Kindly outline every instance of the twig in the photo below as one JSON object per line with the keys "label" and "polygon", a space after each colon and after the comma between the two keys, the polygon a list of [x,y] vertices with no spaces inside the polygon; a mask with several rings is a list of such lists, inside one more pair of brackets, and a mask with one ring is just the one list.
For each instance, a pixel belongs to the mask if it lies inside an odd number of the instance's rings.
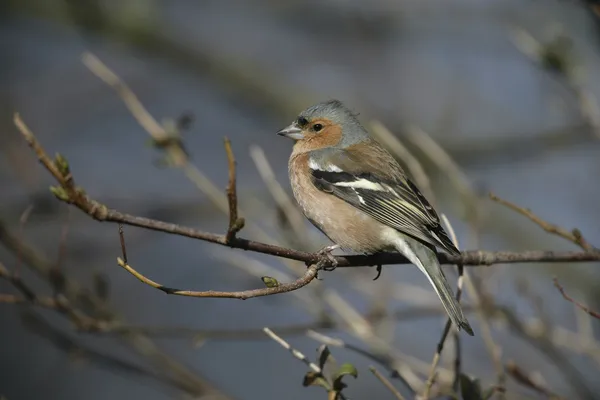
{"label": "twig", "polygon": [[250,147],[250,155],[254,162],[261,177],[274,199],[285,215],[297,239],[304,245],[307,232],[304,218],[299,210],[294,204],[292,200],[276,179],[273,171],[263,151],[259,146],[254,145]]}
{"label": "twig", "polygon": [[575,367],[570,359],[553,343],[552,339],[544,330],[540,330],[539,325],[534,329],[529,329],[516,315],[512,310],[506,307],[500,307],[498,310],[507,322],[511,330],[551,360],[553,364],[559,367],[559,371],[563,374],[565,379],[578,394],[578,398],[585,399],[596,399],[594,392],[588,386],[580,371]]}
{"label": "twig", "polygon": [[326,390],[328,390],[329,394],[335,397],[328,397],[334,399],[340,398],[341,399],[346,399],[344,395],[340,392],[335,392],[327,379],[324,377],[322,369],[317,365],[312,362],[302,353],[294,348],[282,338],[276,334],[270,329],[267,327],[263,328],[264,333],[287,350],[296,358],[302,362],[309,367],[309,369],[322,378],[323,383],[326,385]]}
{"label": "twig", "polygon": [[322,261],[312,265],[306,270],[303,276],[290,283],[280,283],[277,286],[243,291],[229,292],[208,290],[210,291],[200,291],[184,290],[167,287],[152,280],[137,271],[126,262],[125,243],[123,229],[119,229],[119,234],[123,254],[123,258],[117,258],[117,264],[123,268],[143,283],[166,293],[166,294],[190,297],[217,298],[234,298],[244,300],[251,298],[271,295],[293,291],[302,288],[316,278],[318,272],[322,267]]}
{"label": "twig", "polygon": [[308,268],[303,276],[290,283],[281,283],[275,287],[268,287],[250,290],[229,292],[225,291],[198,291],[184,290],[167,287],[155,282],[138,272],[120,258],[117,261],[118,265],[125,269],[143,283],[171,295],[175,295],[193,297],[216,298],[234,298],[244,300],[251,298],[271,295],[289,292],[302,288],[315,279],[317,273],[322,267],[318,264],[314,264]]}
{"label": "twig", "polygon": [[[460,331],[456,330],[454,331],[455,347],[454,374],[453,389],[457,394],[460,389],[460,378],[462,365],[461,340]],[[456,248],[460,250],[460,245],[457,236],[453,227],[446,215],[442,213],[440,217],[449,234],[452,241]],[[457,289],[456,298],[458,303],[460,304],[461,296],[463,291],[464,279],[465,279],[464,274],[465,273],[463,265],[457,264],[458,277],[457,282]]]}
{"label": "twig", "polygon": [[[416,374],[403,362],[393,365],[394,361],[389,353],[384,353],[376,354],[373,352],[348,343],[340,339],[325,335],[311,329],[306,332],[307,336],[321,343],[334,347],[339,347],[347,349],[363,356],[378,363],[388,370],[394,378],[398,378],[412,393],[416,393],[419,387],[422,386],[422,382]],[[367,339],[365,342],[369,342]]]}
{"label": "twig", "polygon": [[431,389],[434,383],[436,375],[436,369],[438,365],[444,345],[446,339],[449,333],[450,329],[452,325],[452,320],[448,319],[444,327],[440,340],[437,345],[436,351],[432,360],[429,374],[426,382],[424,391],[423,396],[424,399],[429,399],[431,393]]}
{"label": "twig", "polygon": [[[318,254],[294,250],[279,246],[239,238],[233,243],[227,244],[225,235],[216,234],[162,221],[127,214],[111,209],[87,196],[83,190],[75,186],[73,180],[63,176],[41,146],[33,134],[17,113],[14,122],[29,145],[33,149],[42,165],[53,175],[63,190],[56,196],[62,201],[75,206],[98,221],[112,222],[125,224],[201,240],[234,248],[248,250],[312,264],[322,260],[322,256]],[[455,264],[460,263],[466,266],[484,266],[484,265],[531,262],[583,262],[600,261],[600,253],[584,252],[564,252],[542,251],[508,252],[466,251],[459,256],[453,256],[442,253],[438,253],[438,259],[441,264]],[[397,253],[382,253],[374,255],[335,256],[337,267],[358,267],[378,265],[403,264],[411,264],[405,257]],[[326,266],[330,266],[331,261],[327,261]]]}
{"label": "twig", "polygon": [[554,224],[547,222],[535,214],[531,210],[519,206],[509,201],[503,199],[492,193],[489,194],[490,199],[522,215],[526,217],[539,226],[546,232],[559,236],[567,240],[572,242],[586,251],[593,252],[598,252],[598,249],[597,249],[586,241],[578,229],[574,229],[570,232]]}
{"label": "twig", "polygon": [[282,338],[274,333],[272,330],[267,327],[263,328],[263,332],[272,339],[286,349],[296,358],[301,361],[305,364],[314,372],[318,374],[322,374],[321,368],[317,365],[311,362],[304,354],[297,350],[291,347],[292,346]]}
{"label": "twig", "polygon": [[600,319],[600,313],[590,309],[589,307],[575,300],[568,295],[565,290],[563,286],[559,283],[557,277],[553,278],[554,285],[560,292],[564,299],[572,303],[577,307],[585,312],[591,316],[595,318]]}
{"label": "twig", "polygon": [[[435,379],[435,375],[437,366],[441,357],[445,342],[452,326],[452,320],[448,317],[431,364],[431,369],[425,386],[424,397],[425,399],[429,399],[431,390]],[[459,332],[455,332],[456,342],[456,354],[454,368],[453,390],[457,391],[460,380],[461,358],[460,339]],[[460,303],[462,292],[464,268],[461,264],[457,264],[458,272],[458,279],[456,297],[457,302]],[[460,249],[456,235],[453,228],[445,215],[441,213],[441,218],[449,233],[456,248]]]}
{"label": "twig", "polygon": [[235,239],[237,234],[243,227],[245,223],[244,219],[238,217],[238,207],[236,181],[236,162],[231,147],[231,143],[229,139],[225,137],[224,143],[228,161],[229,179],[226,191],[227,193],[229,208],[229,225],[226,237],[226,243],[231,244]]}
{"label": "twig", "polygon": [[509,362],[506,366],[506,370],[509,375],[518,382],[523,385],[529,388],[534,390],[539,393],[544,395],[550,399],[557,400],[564,399],[547,388],[537,383],[524,371],[517,365],[513,362]]}
{"label": "twig", "polygon": [[[135,352],[144,357],[145,361],[166,374],[188,393],[194,396],[213,394],[217,398],[225,399],[225,395],[220,395],[211,385],[198,376],[194,372],[165,353],[148,337],[135,331],[121,330],[118,338],[130,346]],[[0,241],[8,249],[15,254],[20,254],[24,263],[28,266],[43,279],[48,281],[52,280],[52,269],[55,265],[33,247],[21,240],[6,228],[5,224],[0,219]],[[91,309],[93,313],[112,323],[118,323],[118,319],[115,313],[107,307],[106,302],[93,294],[73,279],[65,276],[63,286],[65,296],[56,296],[58,301],[66,297]],[[101,324],[102,329],[98,329],[99,333],[106,330]],[[87,329],[86,332],[90,332],[94,329]],[[86,329],[86,324],[81,327]]]}
{"label": "twig", "polygon": [[396,389],[388,379],[384,376],[373,366],[369,366],[369,369],[378,380],[393,394],[396,399],[401,400],[405,400],[404,396]]}
{"label": "twig", "polygon": [[[470,225],[476,228],[479,223],[479,212],[480,205],[479,198],[474,191],[467,177],[452,157],[437,143],[428,135],[423,131],[419,129],[413,129],[413,139],[429,157],[449,179],[456,191],[462,195],[462,197],[472,203],[472,210],[475,215],[470,218]],[[483,305],[482,298],[469,272],[463,269],[458,271],[460,276],[462,271],[462,279],[459,278],[459,290],[461,290],[464,283],[469,294],[477,304],[477,315],[480,321],[480,328],[481,336],[484,342],[496,369],[498,380],[498,386],[505,387],[505,376],[504,367],[501,360],[501,349],[495,342],[493,338],[489,321],[481,306]],[[446,220],[446,224],[454,242],[457,246],[457,238],[450,223]],[[499,392],[499,397],[504,399],[504,392]],[[456,265],[464,267],[465,263]],[[455,380],[455,386],[459,383]],[[477,234],[473,236],[477,239]]]}
{"label": "twig", "polygon": [[29,285],[25,283],[19,275],[11,274],[4,265],[0,262],[0,278],[6,280],[16,288],[24,297],[22,298],[12,295],[0,294],[0,303],[17,304],[29,304],[55,310],[63,314],[69,318],[77,328],[86,331],[97,331],[103,329],[104,322],[89,317],[73,307],[67,298],[61,294],[57,294],[51,298],[45,297],[39,297]]}

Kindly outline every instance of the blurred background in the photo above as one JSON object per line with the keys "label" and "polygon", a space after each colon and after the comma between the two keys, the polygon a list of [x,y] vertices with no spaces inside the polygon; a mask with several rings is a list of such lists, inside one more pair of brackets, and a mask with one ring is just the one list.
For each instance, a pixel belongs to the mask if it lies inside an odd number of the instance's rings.
{"label": "blurred background", "polygon": [[[286,166],[292,143],[274,135],[309,104],[336,97],[361,114],[359,119],[403,161],[401,145],[411,151],[432,187],[422,188],[453,225],[462,249],[503,250],[577,250],[574,244],[548,234],[527,219],[487,198],[491,191],[568,230],[578,228],[590,243],[600,243],[598,216],[600,53],[598,15],[595,4],[572,0],[318,1],[5,0],[0,6],[0,262],[45,298],[60,293],[79,311],[108,326],[105,332],[78,332],[64,313],[25,304],[0,304],[0,398],[11,400],[43,398],[68,399],[143,398],[288,399],[327,398],[321,387],[301,387],[307,367],[260,331],[266,325],[314,361],[319,342],[309,328],[376,355],[376,361],[348,348],[329,346],[337,361],[355,364],[359,379],[346,378],[348,398],[394,398],[367,368],[373,364],[387,376],[396,368],[409,384],[393,378],[394,385],[409,399],[425,380],[445,321],[438,299],[416,267],[386,266],[379,281],[373,268],[348,268],[319,274],[321,279],[296,292],[244,301],[169,296],[141,283],[115,264],[121,253],[116,224],[99,223],[56,200],[47,188],[54,182],[33,156],[12,122],[17,111],[51,155],[58,151],[67,158],[77,181],[92,198],[120,211],[222,233],[227,229],[226,187],[228,174],[223,136],[229,137],[238,163],[238,194],[241,211],[248,222],[241,237],[313,251],[329,242],[302,219],[277,189],[290,193]],[[564,300],[551,281],[555,275],[573,297],[600,309],[598,264],[591,263],[497,265],[489,268],[471,268],[464,303],[477,336],[461,338],[463,372],[480,380],[484,389],[501,385],[507,399],[538,398],[536,390],[514,378],[516,367],[534,382],[570,399],[597,398],[600,361],[597,322]],[[291,281],[305,270],[302,264],[131,227],[125,227],[129,260],[136,269],[166,286],[198,290],[243,290],[261,287],[260,275]],[[172,135],[181,135],[190,160],[174,160],[158,148],[112,88],[98,78],[98,62],[90,55],[83,64],[82,53],[91,52],[126,83],[153,116]],[[448,339],[433,393],[442,393],[452,380],[454,341]],[[7,280],[0,280],[0,294],[20,294]],[[454,268],[447,268],[449,280],[456,282]]]}

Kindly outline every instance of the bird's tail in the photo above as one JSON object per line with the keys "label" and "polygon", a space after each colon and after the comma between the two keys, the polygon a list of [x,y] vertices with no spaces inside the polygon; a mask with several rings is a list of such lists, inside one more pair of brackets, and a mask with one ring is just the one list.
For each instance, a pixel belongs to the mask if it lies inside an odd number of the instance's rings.
{"label": "bird's tail", "polygon": [[424,273],[434,288],[443,305],[443,306],[452,322],[460,329],[464,329],[469,335],[474,336],[473,331],[451,289],[443,273],[434,251],[421,243],[407,236],[402,244],[398,243],[397,250],[402,253]]}

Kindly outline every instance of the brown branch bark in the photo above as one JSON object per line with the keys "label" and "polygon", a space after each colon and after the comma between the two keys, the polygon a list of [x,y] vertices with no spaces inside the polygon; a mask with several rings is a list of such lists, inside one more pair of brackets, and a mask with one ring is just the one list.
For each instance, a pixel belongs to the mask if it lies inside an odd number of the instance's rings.
{"label": "brown branch bark", "polygon": [[229,225],[226,237],[226,243],[231,244],[236,238],[236,234],[243,228],[245,223],[244,219],[238,217],[237,187],[236,182],[236,161],[231,147],[231,143],[229,139],[225,138],[224,143],[228,160],[229,178],[228,186],[226,190],[228,199],[229,209]]}
{"label": "brown branch bark", "polygon": [[566,230],[561,227],[546,221],[541,218],[528,209],[519,206],[511,202],[501,198],[492,193],[489,194],[490,199],[526,217],[547,232],[561,237],[572,242],[586,251],[593,252],[598,252],[600,251],[586,241],[578,229],[574,229],[571,231]]}
{"label": "brown branch bark", "polygon": [[563,286],[558,282],[557,278],[554,278],[553,281],[555,286],[560,292],[564,299],[572,303],[579,308],[591,316],[595,318],[600,319],[600,313],[591,309],[587,306],[575,300],[567,294]]}
{"label": "brown branch bark", "polygon": [[[62,201],[71,204],[98,221],[124,224],[200,240],[221,245],[303,262],[310,264],[315,264],[321,260],[322,256],[316,253],[311,253],[241,238],[237,238],[233,243],[227,243],[226,235],[207,232],[180,225],[128,214],[112,209],[92,199],[80,188],[76,186],[70,172],[65,177],[58,169],[55,162],[50,159],[34,135],[17,114],[15,118],[15,124],[44,167],[54,176],[60,186],[53,190],[56,196]],[[454,265],[459,263],[466,266],[486,266],[494,264],[525,263],[538,262],[587,262],[600,261],[600,252],[560,252],[540,250],[534,250],[521,252],[499,251],[493,252],[477,250],[477,251],[463,251],[460,256],[454,256],[443,253],[438,254],[438,259],[441,264],[449,264]],[[358,267],[395,264],[409,264],[408,260],[400,254],[394,253],[381,253],[373,255],[336,256],[337,267]],[[325,262],[326,266],[332,266]]]}

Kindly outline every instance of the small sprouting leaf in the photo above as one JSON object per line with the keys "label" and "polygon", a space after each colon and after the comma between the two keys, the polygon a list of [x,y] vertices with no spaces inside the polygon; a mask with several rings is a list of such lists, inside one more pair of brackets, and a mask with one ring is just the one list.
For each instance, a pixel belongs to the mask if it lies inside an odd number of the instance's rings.
{"label": "small sprouting leaf", "polygon": [[317,350],[317,354],[318,364],[322,371],[325,371],[325,369],[331,369],[329,368],[337,369],[337,365],[335,360],[327,346],[323,344],[323,345],[319,346]]}
{"label": "small sprouting leaf", "polygon": [[479,379],[470,377],[470,376],[461,373],[460,378],[461,393],[464,400],[483,400],[481,387]]}
{"label": "small sprouting leaf", "polygon": [[279,286],[280,284],[277,279],[274,278],[269,276],[265,276],[261,277],[262,282],[264,283],[266,287],[270,288],[274,288]]}
{"label": "small sprouting leaf", "polygon": [[337,372],[335,378],[338,379],[346,375],[350,375],[354,377],[355,378],[357,378],[358,374],[358,372],[356,368],[353,364],[349,363],[345,363],[340,366],[340,367]]}
{"label": "small sprouting leaf", "polygon": [[67,176],[70,172],[70,168],[68,162],[65,157],[60,154],[61,153],[56,153],[54,163],[57,168],[63,177]]}
{"label": "small sprouting leaf", "polygon": [[62,187],[58,186],[50,186],[50,191],[59,199],[63,201],[69,201],[69,196],[66,191]]}
{"label": "small sprouting leaf", "polygon": [[349,363],[343,363],[334,375],[333,380],[333,387],[335,391],[340,391],[346,387],[342,380],[344,376],[349,375],[357,379],[358,373],[356,368],[353,364]]}
{"label": "small sprouting leaf", "polygon": [[319,374],[313,371],[308,371],[304,377],[303,382],[303,386],[307,387],[308,386],[319,386],[328,389],[329,386],[326,380]]}

